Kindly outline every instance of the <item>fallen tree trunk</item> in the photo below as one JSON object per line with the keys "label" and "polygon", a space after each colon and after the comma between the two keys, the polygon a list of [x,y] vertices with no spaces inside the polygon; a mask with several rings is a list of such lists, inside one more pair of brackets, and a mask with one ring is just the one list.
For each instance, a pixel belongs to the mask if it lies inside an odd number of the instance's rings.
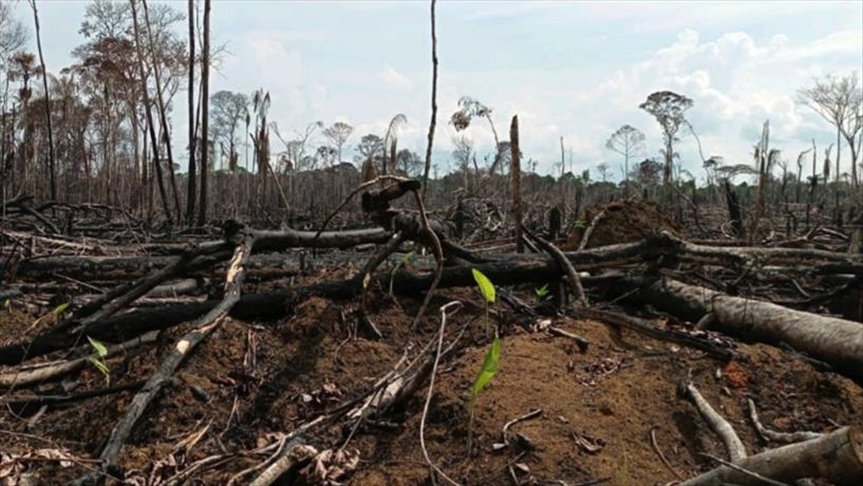
{"label": "fallen tree trunk", "polygon": [[[83,333],[93,338],[110,342],[126,341],[151,330],[162,330],[192,320],[209,311],[218,304],[218,299],[205,302],[134,310],[127,313],[95,322],[81,329],[79,333],[48,331],[27,342],[16,343],[0,347],[0,365],[13,365],[52,352],[68,348],[83,340]],[[315,295],[335,299],[347,299],[359,296],[363,288],[362,277],[357,277],[347,280],[328,282],[266,293],[244,295],[230,311],[231,317],[243,320],[267,321],[284,317],[292,307],[292,302]],[[546,281],[561,278],[561,269],[551,261],[535,261],[531,262],[504,262],[484,264],[473,267],[453,267],[444,269],[439,287],[458,287],[475,285],[472,268],[478,268],[498,285]],[[393,276],[393,289],[403,295],[417,295],[428,290],[433,280],[433,274],[416,275],[402,269]],[[617,284],[624,278],[619,274],[581,279],[586,286],[605,286]],[[388,289],[391,275],[387,273],[373,277],[371,284]]]}
{"label": "fallen tree trunk", "polygon": [[721,332],[731,334],[747,340],[758,341],[776,345],[786,343],[798,351],[831,365],[838,371],[863,383],[863,327],[860,323],[789,309],[772,303],[731,296],[711,290],[666,279],[655,283],[642,292],[642,296],[658,306],[684,316],[694,322],[698,321],[704,314],[713,313],[715,318],[710,327]]}
{"label": "fallen tree trunk", "polygon": [[[854,486],[863,484],[863,429],[855,426],[842,428],[822,437],[769,450],[756,455],[733,461],[734,465],[747,471],[778,481],[789,482],[806,478],[822,478],[838,486]],[[745,472],[724,465],[711,471],[681,483],[680,486],[716,486],[726,484],[734,484],[744,486],[765,484],[762,481]]]}

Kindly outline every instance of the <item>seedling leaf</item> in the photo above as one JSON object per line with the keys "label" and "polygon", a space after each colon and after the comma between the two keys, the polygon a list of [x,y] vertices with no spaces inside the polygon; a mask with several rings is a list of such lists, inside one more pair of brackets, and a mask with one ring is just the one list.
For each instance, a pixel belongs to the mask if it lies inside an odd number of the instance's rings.
{"label": "seedling leaf", "polygon": [[103,358],[108,355],[108,350],[106,346],[102,343],[88,336],[87,338],[93,348],[98,355]]}
{"label": "seedling leaf", "polygon": [[59,316],[60,315],[69,307],[69,303],[67,302],[68,303],[63,303],[59,305],[52,311],[55,316]]}
{"label": "seedling leaf", "polygon": [[496,295],[494,286],[490,280],[480,271],[476,269],[472,269],[472,273],[474,278],[478,285],[483,296],[488,303],[494,303]]}
{"label": "seedling leaf", "polygon": [[501,342],[500,338],[495,338],[485,358],[485,360],[479,374],[476,379],[472,389],[472,395],[477,396],[495,375],[498,369],[499,362],[501,351]]}
{"label": "seedling leaf", "polygon": [[546,282],[546,284],[539,288],[535,289],[536,296],[541,300],[548,295],[548,285]]}
{"label": "seedling leaf", "polygon": [[106,376],[110,376],[110,371],[106,364],[101,360],[93,357],[89,357],[88,360],[95,367]]}

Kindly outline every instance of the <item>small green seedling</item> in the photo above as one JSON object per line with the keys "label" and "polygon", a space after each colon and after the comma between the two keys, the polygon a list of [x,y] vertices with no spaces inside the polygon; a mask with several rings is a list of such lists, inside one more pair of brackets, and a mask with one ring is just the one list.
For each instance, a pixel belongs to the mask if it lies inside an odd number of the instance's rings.
{"label": "small green seedling", "polygon": [[535,289],[535,293],[537,298],[537,302],[540,303],[545,300],[549,293],[549,288],[547,283],[541,287]]}
{"label": "small green seedling", "polygon": [[573,225],[574,229],[579,229],[579,230],[587,228],[586,227],[586,222],[582,220],[576,220]]}
{"label": "small green seedling", "polygon": [[389,294],[391,298],[393,295],[393,282],[395,274],[401,267],[405,266],[414,255],[414,250],[404,255],[401,259],[396,265],[393,269],[391,273],[391,277],[389,287]]}
{"label": "small green seedling", "polygon": [[104,344],[88,336],[87,338],[95,352],[97,356],[89,356],[88,361],[105,376],[106,385],[110,385],[110,370],[104,359],[108,354],[108,349]]}
{"label": "small green seedling", "polygon": [[59,316],[69,307],[69,303],[67,302],[68,303],[63,303],[57,306],[52,312],[55,316]]}
{"label": "small green seedling", "polygon": [[485,318],[486,326],[486,332],[489,334],[490,323],[489,318],[489,304],[495,303],[496,297],[496,293],[495,288],[490,279],[477,269],[472,269],[472,273],[475,280],[485,301],[486,319]]}
{"label": "small green seedling", "polygon": [[487,353],[481,369],[472,387],[469,405],[468,453],[470,455],[472,448],[472,435],[475,403],[479,394],[495,375],[498,369],[501,351],[501,341],[499,337],[496,337]]}
{"label": "small green seedling", "polygon": [[[468,455],[472,450],[472,433],[474,414],[474,407],[476,399],[479,394],[495,375],[498,369],[501,351],[501,342],[500,338],[496,336],[489,350],[486,355],[483,365],[472,387],[469,408]],[[489,304],[493,304],[496,299],[496,293],[495,288],[491,281],[479,270],[473,269],[472,273],[484,298],[486,306],[486,330],[489,331]]]}

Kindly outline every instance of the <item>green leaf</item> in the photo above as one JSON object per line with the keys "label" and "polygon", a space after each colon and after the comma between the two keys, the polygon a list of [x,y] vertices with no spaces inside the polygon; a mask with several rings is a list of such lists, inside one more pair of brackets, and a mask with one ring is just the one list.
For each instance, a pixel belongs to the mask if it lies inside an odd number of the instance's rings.
{"label": "green leaf", "polygon": [[88,361],[105,376],[107,384],[110,383],[110,370],[107,365],[103,360],[94,358],[89,356]]}
{"label": "green leaf", "polygon": [[472,269],[472,273],[474,278],[477,283],[482,294],[486,301],[490,303],[494,303],[496,295],[494,286],[490,280],[480,271],[476,269]]}
{"label": "green leaf", "polygon": [[413,256],[415,251],[411,251],[406,254],[405,254],[395,268],[399,268],[399,266],[402,266],[408,263],[408,262]]}
{"label": "green leaf", "polygon": [[91,345],[95,351],[100,357],[104,357],[108,355],[108,350],[106,346],[102,343],[88,336],[87,338]]}
{"label": "green leaf", "polygon": [[575,229],[582,229],[586,228],[586,222],[582,220],[576,220],[573,225]]}
{"label": "green leaf", "polygon": [[69,302],[58,305],[53,311],[52,311],[54,315],[58,316],[62,314],[69,306]]}
{"label": "green leaf", "polygon": [[546,284],[541,287],[536,289],[535,290],[536,295],[541,299],[547,295],[548,293],[548,284]]}
{"label": "green leaf", "polygon": [[474,383],[472,390],[472,394],[475,396],[479,394],[495,375],[498,369],[499,362],[501,351],[501,342],[500,338],[495,338],[485,358],[485,360],[478,376]]}

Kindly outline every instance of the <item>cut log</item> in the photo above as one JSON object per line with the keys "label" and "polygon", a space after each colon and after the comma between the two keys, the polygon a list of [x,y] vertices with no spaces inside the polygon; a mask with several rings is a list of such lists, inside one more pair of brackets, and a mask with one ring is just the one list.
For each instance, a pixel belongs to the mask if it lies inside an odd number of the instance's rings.
{"label": "cut log", "polygon": [[[806,478],[822,478],[838,486],[855,486],[863,484],[863,429],[855,426],[841,428],[820,438],[776,448],[735,461],[735,465],[743,469],[777,481],[790,482]],[[724,484],[732,484],[744,486],[756,486],[764,483],[750,475],[726,466],[722,466],[711,471],[681,483],[680,486],[716,486]]]}
{"label": "cut log", "polygon": [[858,381],[863,383],[863,326],[859,323],[790,309],[772,303],[727,295],[719,292],[666,279],[655,283],[642,292],[642,296],[658,306],[679,314],[693,321],[698,321],[705,313],[712,312],[715,318],[710,328],[748,340],[762,342],[778,346],[783,343],[811,357],[829,364],[838,371]]}

